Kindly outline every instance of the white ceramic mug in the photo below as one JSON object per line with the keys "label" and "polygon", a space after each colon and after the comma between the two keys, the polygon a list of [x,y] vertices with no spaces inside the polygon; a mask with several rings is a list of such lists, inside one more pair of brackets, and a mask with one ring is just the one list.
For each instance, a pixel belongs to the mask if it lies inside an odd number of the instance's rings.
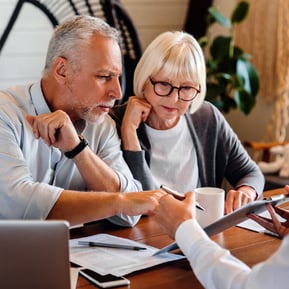
{"label": "white ceramic mug", "polygon": [[204,211],[196,209],[196,217],[198,221],[202,228],[204,228],[210,224],[214,222],[220,218],[224,216],[224,210],[225,192],[223,189],[214,187],[203,187],[194,189],[196,201],[204,208]]}

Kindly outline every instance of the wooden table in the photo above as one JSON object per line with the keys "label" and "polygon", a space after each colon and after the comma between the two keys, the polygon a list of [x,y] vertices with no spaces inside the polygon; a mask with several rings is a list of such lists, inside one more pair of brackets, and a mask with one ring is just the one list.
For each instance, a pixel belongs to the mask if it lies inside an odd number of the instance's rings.
{"label": "wooden table", "polygon": [[[260,262],[268,258],[280,245],[280,240],[274,237],[236,227],[233,227],[212,237],[212,239],[225,248],[229,249],[233,255],[240,259],[250,266]],[[187,260],[178,260],[127,275],[131,283],[130,289],[170,289],[195,288],[193,289],[203,288],[196,278]],[[86,236],[99,233],[105,233],[112,234],[116,236],[128,238],[140,242],[159,248],[166,246],[172,241],[159,227],[152,217],[143,217],[135,227],[131,228],[122,228],[114,225],[106,221],[101,221],[88,224],[83,227],[71,230],[71,237],[74,238]],[[83,278],[79,276],[77,287],[83,289],[96,288],[96,286],[90,283]],[[265,195],[279,194],[285,191],[282,189],[265,192]],[[125,287],[117,287],[120,288],[127,288]]]}

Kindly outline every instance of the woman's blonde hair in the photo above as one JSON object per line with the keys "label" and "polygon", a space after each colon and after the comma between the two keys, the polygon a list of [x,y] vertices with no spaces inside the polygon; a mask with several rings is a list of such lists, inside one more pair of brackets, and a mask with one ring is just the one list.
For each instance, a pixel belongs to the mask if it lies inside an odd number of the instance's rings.
{"label": "woman's blonde hair", "polygon": [[148,79],[158,73],[163,73],[170,76],[171,79],[179,77],[192,82],[198,84],[200,88],[200,93],[192,103],[190,108],[190,112],[196,111],[203,102],[206,94],[206,67],[203,52],[197,40],[191,35],[185,32],[179,31],[172,31],[168,32],[165,32],[156,37],[148,46],[144,52],[137,65],[134,74],[134,91],[135,95],[141,97],[143,93],[144,86]]}

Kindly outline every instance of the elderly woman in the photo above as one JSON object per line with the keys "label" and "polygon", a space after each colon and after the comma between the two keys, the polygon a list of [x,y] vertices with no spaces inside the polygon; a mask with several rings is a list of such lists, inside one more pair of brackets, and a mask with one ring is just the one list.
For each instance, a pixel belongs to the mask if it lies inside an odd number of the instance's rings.
{"label": "elderly woman", "polygon": [[226,193],[225,210],[228,213],[249,202],[254,201],[262,192],[264,184],[264,177],[256,164],[251,159],[235,134],[221,113],[212,105],[204,100],[206,92],[206,69],[203,53],[198,43],[193,36],[184,32],[165,32],[158,36],[147,48],[143,54],[136,68],[134,75],[134,90],[135,96],[131,96],[127,103],[115,107],[111,113],[118,126],[118,130],[122,141],[122,147],[125,159],[134,175],[142,184],[144,189],[152,189],[164,184],[182,193],[204,186],[210,186],[221,187],[225,178],[233,188]]}

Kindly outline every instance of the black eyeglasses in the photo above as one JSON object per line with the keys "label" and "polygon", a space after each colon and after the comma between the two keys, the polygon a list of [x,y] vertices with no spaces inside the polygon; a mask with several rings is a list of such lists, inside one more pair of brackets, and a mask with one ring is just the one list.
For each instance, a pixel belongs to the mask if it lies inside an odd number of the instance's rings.
{"label": "black eyeglasses", "polygon": [[165,97],[169,96],[173,91],[175,89],[177,89],[178,93],[178,97],[180,100],[187,101],[191,101],[200,93],[200,89],[190,86],[183,86],[177,87],[167,82],[159,81],[155,81],[151,79],[153,78],[149,78],[152,85],[153,85],[154,91],[158,96]]}

